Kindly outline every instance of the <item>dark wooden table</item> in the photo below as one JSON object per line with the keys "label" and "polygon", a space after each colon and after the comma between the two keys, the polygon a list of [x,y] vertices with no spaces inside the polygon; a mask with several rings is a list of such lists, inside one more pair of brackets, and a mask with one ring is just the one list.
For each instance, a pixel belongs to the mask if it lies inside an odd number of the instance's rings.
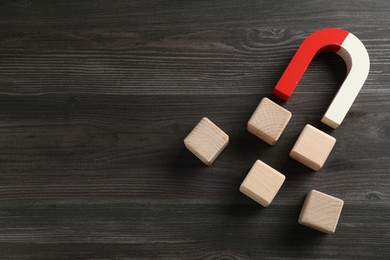
{"label": "dark wooden table", "polygon": [[[390,259],[390,2],[385,0],[372,2],[366,1],[247,1],[238,0],[220,1],[124,1],[57,1],[3,0],[0,6],[0,259],[104,259],[151,258],[264,259],[299,258]],[[279,143],[272,148],[246,131],[246,123],[261,99],[266,96],[278,100],[270,93],[302,40],[314,31],[326,27],[340,27],[354,33],[367,47],[371,60],[371,70],[367,81],[341,127],[333,131],[319,121],[346,75],[345,63],[335,54],[321,54],[315,58],[291,99],[283,105],[294,114]],[[336,234],[327,236],[298,224],[297,220],[306,192],[317,189],[343,199],[345,203]],[[310,123],[337,138],[337,144],[321,172],[314,172],[289,158],[288,154],[305,123]],[[212,166],[206,167],[183,147],[183,139],[202,116],[207,116],[230,135],[230,144]],[[260,159],[287,175],[286,182],[270,207],[265,209],[238,192],[239,185],[256,159]]]}

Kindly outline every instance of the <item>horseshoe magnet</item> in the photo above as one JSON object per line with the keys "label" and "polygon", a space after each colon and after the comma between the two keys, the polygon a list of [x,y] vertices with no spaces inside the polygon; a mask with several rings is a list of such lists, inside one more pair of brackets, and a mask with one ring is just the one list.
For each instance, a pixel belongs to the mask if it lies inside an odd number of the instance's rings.
{"label": "horseshoe magnet", "polygon": [[347,31],[335,28],[329,28],[316,31],[305,39],[298,49],[276,86],[273,93],[278,97],[284,101],[288,101],[293,92],[308,66],[316,54],[320,52],[333,52],[342,57],[346,64],[347,68],[347,75],[341,87],[321,120],[322,122],[335,129],[340,125],[348,112],[364,83],[369,73],[370,63],[368,52],[362,42],[354,35]]}

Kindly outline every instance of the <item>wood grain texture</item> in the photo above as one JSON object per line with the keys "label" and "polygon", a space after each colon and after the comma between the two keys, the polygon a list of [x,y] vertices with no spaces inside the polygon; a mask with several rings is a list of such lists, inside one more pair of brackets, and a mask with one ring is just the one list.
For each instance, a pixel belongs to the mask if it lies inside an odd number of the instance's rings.
{"label": "wood grain texture", "polygon": [[344,201],[340,199],[324,193],[320,192],[316,190],[310,190],[305,199],[298,221],[299,223],[328,234],[334,234],[338,223],[344,202]]}
{"label": "wood grain texture", "polygon": [[291,117],[291,112],[267,98],[263,98],[262,100],[250,118],[247,125],[247,130],[267,143],[273,146],[277,142],[288,123]]}
{"label": "wood grain texture", "polygon": [[281,187],[285,180],[285,176],[276,170],[265,163],[259,160],[257,160],[252,167],[249,172],[240,186],[240,192],[246,195],[264,207],[268,207],[271,203]]}
{"label": "wood grain texture", "polygon": [[309,124],[307,124],[303,129],[297,140],[294,145],[289,155],[296,160],[300,162],[310,168],[316,171],[320,170],[323,166],[330,154],[337,140],[332,136],[316,128]]}
{"label": "wood grain texture", "polygon": [[206,117],[203,117],[190,133],[187,136],[184,140],[184,144],[189,151],[190,151],[204,163],[210,166],[228,144],[229,140],[229,136],[224,132],[210,120]]}
{"label": "wood grain texture", "polygon": [[[0,4],[0,259],[125,259],[132,258],[245,259],[296,258],[388,259],[390,254],[390,174],[390,14],[390,2],[384,0],[368,3],[362,0],[320,1],[302,1],[292,4],[287,1],[123,1],[53,1],[3,0]],[[277,145],[271,147],[246,131],[246,124],[261,99],[266,96],[277,102],[271,95],[273,88],[302,40],[312,32],[323,27],[341,27],[358,36],[366,46],[371,58],[370,75],[342,125],[334,131],[319,122],[345,77],[345,66],[339,56],[323,54],[315,58],[290,100],[283,106],[294,114]],[[327,236],[297,224],[305,193],[313,188],[343,199],[345,203],[335,235]],[[230,136],[230,144],[211,167],[206,167],[184,147],[183,140],[203,115],[212,118]],[[257,158],[286,174],[286,180],[271,208],[263,209],[239,192],[238,187]],[[302,129],[308,123],[334,136],[337,142],[324,168],[317,174],[287,156]]]}

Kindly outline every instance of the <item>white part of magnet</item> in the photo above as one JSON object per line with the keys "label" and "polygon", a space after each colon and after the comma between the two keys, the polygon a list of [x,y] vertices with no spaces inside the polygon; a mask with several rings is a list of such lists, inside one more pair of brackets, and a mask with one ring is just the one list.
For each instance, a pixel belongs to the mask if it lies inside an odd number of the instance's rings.
{"label": "white part of magnet", "polygon": [[322,122],[335,129],[341,124],[366,80],[370,69],[370,61],[368,53],[362,42],[353,34],[349,33],[348,35],[342,44],[340,50],[336,53],[343,58],[347,67],[347,76],[339,90],[325,114],[321,120]]}

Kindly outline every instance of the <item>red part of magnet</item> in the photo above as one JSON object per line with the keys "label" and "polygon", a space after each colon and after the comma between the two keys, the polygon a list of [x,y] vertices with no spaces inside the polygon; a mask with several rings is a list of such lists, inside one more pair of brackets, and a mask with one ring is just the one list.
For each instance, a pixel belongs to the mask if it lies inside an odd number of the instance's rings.
{"label": "red part of magnet", "polygon": [[302,43],[293,57],[276,86],[273,92],[277,97],[284,101],[288,101],[301,78],[315,55],[320,52],[338,52],[349,33],[347,31],[335,28],[328,28],[326,29],[318,30],[307,37]]}

